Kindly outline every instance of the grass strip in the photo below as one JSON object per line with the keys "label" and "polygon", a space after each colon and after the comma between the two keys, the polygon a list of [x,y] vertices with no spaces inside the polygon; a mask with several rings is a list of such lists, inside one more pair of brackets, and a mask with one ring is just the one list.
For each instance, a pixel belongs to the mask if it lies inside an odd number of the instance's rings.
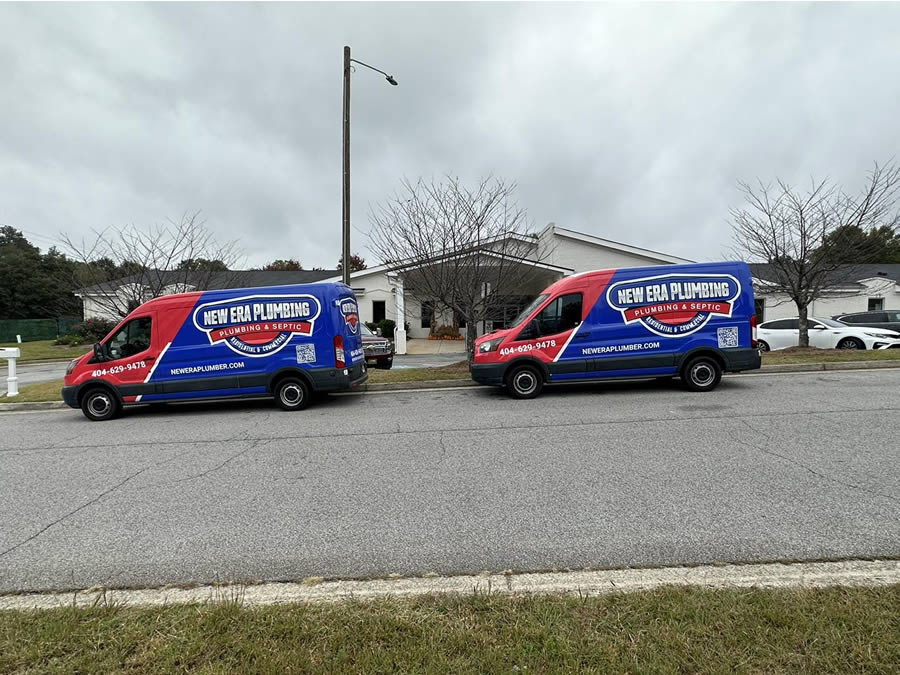
{"label": "grass strip", "polygon": [[178,671],[279,673],[300,672],[437,672],[470,673],[501,672],[675,672],[728,673],[736,672],[895,673],[900,657],[900,585],[872,588],[839,588],[794,590],[665,588],[650,592],[586,597],[473,595],[252,607],[241,607],[239,594],[205,605],[133,608],[112,605],[24,612],[0,611],[0,672],[165,673]]}
{"label": "grass strip", "polygon": [[0,347],[19,347],[22,356],[18,359],[18,363],[25,363],[30,361],[64,359],[72,359],[91,351],[91,345],[87,344],[75,346],[55,345],[53,340],[45,340],[41,341],[25,342],[20,344],[14,343],[2,343]]}

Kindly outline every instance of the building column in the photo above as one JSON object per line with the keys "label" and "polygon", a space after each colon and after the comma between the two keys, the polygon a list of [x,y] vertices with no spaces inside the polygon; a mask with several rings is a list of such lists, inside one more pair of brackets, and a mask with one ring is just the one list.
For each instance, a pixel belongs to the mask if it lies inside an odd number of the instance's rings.
{"label": "building column", "polygon": [[407,339],[405,327],[405,312],[404,283],[401,275],[389,275],[389,279],[391,280],[395,299],[397,321],[396,319],[394,338],[394,350],[396,355],[405,355],[407,352]]}

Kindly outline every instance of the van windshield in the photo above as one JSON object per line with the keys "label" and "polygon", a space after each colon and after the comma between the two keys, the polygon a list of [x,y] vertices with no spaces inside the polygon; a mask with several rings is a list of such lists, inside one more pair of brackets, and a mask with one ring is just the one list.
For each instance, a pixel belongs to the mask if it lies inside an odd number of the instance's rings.
{"label": "van windshield", "polygon": [[548,294],[541,294],[532,301],[509,325],[508,328],[514,328],[518,326],[539,306],[547,299]]}

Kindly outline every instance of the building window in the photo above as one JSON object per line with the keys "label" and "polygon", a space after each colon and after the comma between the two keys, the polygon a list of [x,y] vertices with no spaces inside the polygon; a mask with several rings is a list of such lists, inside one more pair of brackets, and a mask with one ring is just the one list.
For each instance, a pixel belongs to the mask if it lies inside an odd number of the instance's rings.
{"label": "building window", "polygon": [[372,301],[372,321],[375,323],[379,323],[386,318],[385,301]]}
{"label": "building window", "polygon": [[434,307],[432,302],[423,302],[421,305],[421,328],[425,328],[430,329],[432,324],[434,313]]}
{"label": "building window", "polygon": [[756,325],[758,325],[765,320],[765,298],[758,298],[754,300],[754,312],[756,316]]}
{"label": "building window", "polygon": [[466,320],[465,315],[458,311],[454,310],[454,317],[457,328],[466,328]]}
{"label": "building window", "polygon": [[869,298],[867,311],[884,311],[884,298]]}

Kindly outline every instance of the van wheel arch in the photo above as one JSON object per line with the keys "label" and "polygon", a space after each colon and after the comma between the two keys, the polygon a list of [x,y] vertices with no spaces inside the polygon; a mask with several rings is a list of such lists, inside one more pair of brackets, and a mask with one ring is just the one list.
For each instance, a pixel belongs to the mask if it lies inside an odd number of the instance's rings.
{"label": "van wheel arch", "polygon": [[515,368],[522,365],[529,365],[537,368],[545,382],[550,379],[549,376],[550,372],[547,364],[535,358],[527,356],[519,357],[507,363],[504,372],[504,381],[506,381],[510,372]]}
{"label": "van wheel arch", "polygon": [[268,392],[274,394],[281,380],[288,378],[299,378],[303,380],[311,392],[315,392],[315,388],[313,384],[312,379],[308,374],[301,369],[290,368],[280,370],[275,373],[270,380],[268,388]]}
{"label": "van wheel arch", "polygon": [[99,388],[107,391],[113,396],[120,406],[124,403],[122,398],[116,388],[109,383],[103,380],[90,380],[79,386],[76,400],[79,406],[81,406],[84,397],[88,391]]}
{"label": "van wheel arch", "polygon": [[699,356],[707,356],[713,358],[724,372],[727,367],[727,362],[725,356],[717,349],[709,347],[698,347],[682,355],[677,364],[679,374],[683,374],[684,367],[692,360]]}

